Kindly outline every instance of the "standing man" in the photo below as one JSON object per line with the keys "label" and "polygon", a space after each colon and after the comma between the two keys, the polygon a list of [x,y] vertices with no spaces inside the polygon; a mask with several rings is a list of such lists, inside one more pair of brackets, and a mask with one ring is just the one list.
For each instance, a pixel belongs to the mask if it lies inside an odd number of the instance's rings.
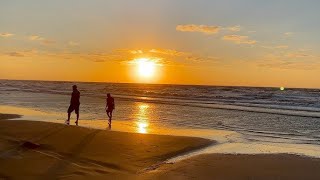
{"label": "standing man", "polygon": [[80,93],[77,89],[77,86],[75,85],[73,85],[73,91],[71,95],[70,105],[68,109],[68,118],[66,122],[67,125],[71,124],[70,123],[70,116],[73,111],[75,111],[75,112],[77,116],[77,120],[75,122],[76,125],[78,125],[79,115],[80,98]]}
{"label": "standing man", "polygon": [[114,98],[112,97],[111,97],[110,93],[107,94],[106,105],[106,109],[107,115],[109,118],[109,127],[111,127],[112,115],[112,113],[115,108]]}

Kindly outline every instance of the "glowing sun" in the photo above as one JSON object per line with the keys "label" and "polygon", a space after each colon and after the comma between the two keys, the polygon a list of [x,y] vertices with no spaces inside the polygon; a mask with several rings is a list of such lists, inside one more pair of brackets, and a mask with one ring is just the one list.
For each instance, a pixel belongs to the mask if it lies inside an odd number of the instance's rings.
{"label": "glowing sun", "polygon": [[139,58],[141,59],[136,59],[135,61],[137,65],[137,69],[139,76],[147,78],[152,77],[154,76],[156,67],[156,63],[153,61],[149,59],[145,58]]}

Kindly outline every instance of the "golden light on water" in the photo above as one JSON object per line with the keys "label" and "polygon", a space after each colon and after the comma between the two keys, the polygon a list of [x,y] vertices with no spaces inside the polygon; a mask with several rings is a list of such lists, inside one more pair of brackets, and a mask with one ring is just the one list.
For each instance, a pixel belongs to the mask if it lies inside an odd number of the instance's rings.
{"label": "golden light on water", "polygon": [[137,131],[138,133],[142,133],[144,134],[148,133],[149,122],[147,121],[149,121],[148,116],[148,111],[147,113],[149,106],[150,105],[144,104],[139,104],[138,107],[137,120],[136,124],[137,126]]}
{"label": "golden light on water", "polygon": [[139,122],[137,122],[137,127],[138,127],[137,131],[140,133],[145,134],[147,133],[147,129],[148,125],[147,123]]}

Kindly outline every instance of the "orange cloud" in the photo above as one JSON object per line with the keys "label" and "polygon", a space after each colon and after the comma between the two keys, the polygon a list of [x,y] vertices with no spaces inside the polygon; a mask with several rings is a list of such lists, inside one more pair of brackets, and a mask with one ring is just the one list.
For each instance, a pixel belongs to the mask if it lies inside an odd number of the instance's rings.
{"label": "orange cloud", "polygon": [[178,31],[185,32],[198,32],[206,34],[215,34],[219,32],[220,28],[219,26],[215,26],[201,25],[190,24],[186,25],[180,25],[176,26],[176,30]]}
{"label": "orange cloud", "polygon": [[262,48],[269,49],[287,49],[290,47],[286,45],[278,45],[276,46],[261,46]]}
{"label": "orange cloud", "polygon": [[4,38],[9,37],[10,37],[14,35],[15,34],[9,33],[0,33],[0,37],[6,37]]}
{"label": "orange cloud", "polygon": [[73,41],[69,41],[68,44],[70,46],[79,46],[79,43]]}
{"label": "orange cloud", "polygon": [[14,57],[25,57],[24,53],[18,52],[8,52],[10,53],[6,53],[6,55]]}
{"label": "orange cloud", "polygon": [[129,53],[135,55],[159,55],[176,56],[182,56],[187,55],[190,53],[175,50],[171,49],[131,49],[133,50],[125,49],[117,49],[119,50],[115,50],[115,52],[122,53]]}
{"label": "orange cloud", "polygon": [[232,35],[227,35],[223,37],[223,40],[229,41],[233,42],[237,44],[255,44],[258,42],[254,40],[250,40],[248,36]]}
{"label": "orange cloud", "polygon": [[283,34],[285,35],[284,36],[286,37],[290,37],[295,33],[291,32],[287,32]]}
{"label": "orange cloud", "polygon": [[219,58],[205,56],[197,55],[190,52],[176,51],[178,50],[170,49],[146,49],[126,50],[122,50],[124,49],[115,51],[120,52],[128,59],[137,58],[144,58],[148,57],[157,59],[161,59],[163,64],[173,64],[173,61],[184,63],[189,62],[195,62],[197,63],[207,61],[215,61]]}
{"label": "orange cloud", "polygon": [[167,49],[155,48],[153,49],[120,49],[114,50],[110,52],[102,52],[84,53],[60,52],[54,52],[43,51],[39,52],[35,50],[27,51],[17,51],[6,53],[2,53],[1,55],[9,56],[17,58],[38,56],[44,59],[50,58],[70,60],[80,60],[96,62],[116,62],[128,65],[133,60],[139,58],[146,58],[151,59],[159,64],[167,65],[172,66],[178,66],[197,63],[208,62],[216,62],[217,58],[213,57],[198,55],[194,54],[190,52],[184,52],[172,49]]}
{"label": "orange cloud", "polygon": [[295,69],[306,70],[319,69],[320,64],[317,62],[313,61],[306,63],[303,61],[296,61],[285,59],[279,58],[276,58],[272,59],[268,59],[261,61],[253,62],[256,66],[268,68],[279,69]]}
{"label": "orange cloud", "polygon": [[150,49],[148,52],[156,54],[159,54],[171,56],[176,56],[176,57],[180,56],[184,56],[190,53],[184,52],[183,52],[171,49]]}
{"label": "orange cloud", "polygon": [[238,26],[229,27],[225,28],[230,31],[237,32],[241,30],[241,26],[237,25]]}
{"label": "orange cloud", "polygon": [[252,60],[252,64],[254,64],[260,67],[264,67],[276,69],[297,69],[304,70],[319,69],[320,65],[320,62],[318,61],[318,57],[307,50],[300,50],[295,52],[278,51],[280,52],[274,51],[273,53],[269,53],[261,57],[260,60]]}
{"label": "orange cloud", "polygon": [[279,45],[274,47],[277,49],[288,49],[288,46],[286,45]]}
{"label": "orange cloud", "polygon": [[30,37],[29,35],[29,40],[33,41],[37,41],[41,42],[41,43],[46,45],[53,44],[56,42],[54,40],[50,40],[39,36],[37,35],[31,35]]}
{"label": "orange cloud", "polygon": [[155,59],[161,64],[173,64],[173,59],[175,60],[180,59],[180,60],[184,59],[189,55],[191,55],[191,53],[183,52],[171,49],[160,49],[162,48],[157,49],[153,48],[155,49],[118,49],[111,53],[113,56],[117,55],[121,62],[126,63],[132,62],[130,61],[137,58],[146,58]]}
{"label": "orange cloud", "polygon": [[16,57],[30,57],[36,55],[38,52],[35,50],[25,50],[23,51],[15,51],[1,54],[5,56]]}
{"label": "orange cloud", "polygon": [[292,58],[302,58],[309,57],[313,57],[313,55],[305,53],[306,52],[292,52],[294,53],[289,53],[285,56]]}

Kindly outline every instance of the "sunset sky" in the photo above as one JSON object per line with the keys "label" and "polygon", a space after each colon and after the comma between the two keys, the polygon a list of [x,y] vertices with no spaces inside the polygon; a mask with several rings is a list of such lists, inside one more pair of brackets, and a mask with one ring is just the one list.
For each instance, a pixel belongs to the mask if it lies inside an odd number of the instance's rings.
{"label": "sunset sky", "polygon": [[[148,83],[192,84],[252,86],[299,87],[320,88],[320,26],[319,22],[320,12],[320,1],[316,0],[222,0],[89,0],[30,0],[26,1],[10,0],[2,0],[0,4],[0,79],[64,80],[71,81],[131,82]],[[138,67],[140,61],[149,61],[153,63],[142,67]],[[148,70],[148,65],[152,66],[152,72],[142,73],[138,71]]]}

